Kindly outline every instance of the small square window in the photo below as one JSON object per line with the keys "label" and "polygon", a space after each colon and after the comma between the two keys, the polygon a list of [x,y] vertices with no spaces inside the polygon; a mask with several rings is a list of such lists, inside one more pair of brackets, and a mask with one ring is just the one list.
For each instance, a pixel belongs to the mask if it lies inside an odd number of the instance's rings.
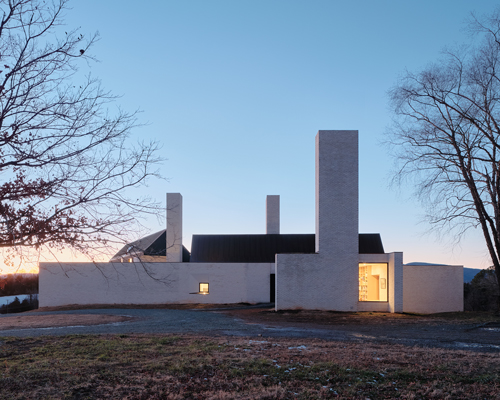
{"label": "small square window", "polygon": [[208,294],[209,292],[209,283],[199,283],[199,292],[202,294]]}

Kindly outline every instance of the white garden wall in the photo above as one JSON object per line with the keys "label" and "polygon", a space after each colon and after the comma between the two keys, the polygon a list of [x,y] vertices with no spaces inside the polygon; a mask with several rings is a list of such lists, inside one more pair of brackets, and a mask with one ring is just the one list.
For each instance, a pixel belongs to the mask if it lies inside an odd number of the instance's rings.
{"label": "white garden wall", "polygon": [[403,311],[415,313],[433,313],[463,311],[463,266],[417,264],[419,265],[403,265]]}
{"label": "white garden wall", "polygon": [[[245,302],[252,303],[264,303],[270,301],[270,274],[274,272],[274,263],[249,264],[231,263],[221,263],[217,264],[205,263],[102,263],[97,266],[91,263],[41,263],[39,277],[39,301],[40,307],[58,306],[72,304],[86,305],[91,304],[136,304],[191,303],[212,303],[216,304]],[[199,282],[209,282],[209,295],[189,294],[199,292]],[[152,279],[148,273],[157,279]]]}

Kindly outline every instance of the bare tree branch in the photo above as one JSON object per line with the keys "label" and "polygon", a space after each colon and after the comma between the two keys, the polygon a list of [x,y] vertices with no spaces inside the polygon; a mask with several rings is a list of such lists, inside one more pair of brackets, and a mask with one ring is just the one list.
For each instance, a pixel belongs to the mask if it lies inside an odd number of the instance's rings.
{"label": "bare tree branch", "polygon": [[142,213],[159,214],[158,205],[149,198],[131,199],[127,197],[127,190],[145,184],[149,177],[160,177],[155,166],[162,160],[158,155],[159,146],[157,142],[130,143],[129,135],[132,128],[137,127],[137,113],[113,112],[109,109],[117,98],[102,88],[99,80],[89,75],[81,83],[77,73],[80,63],[93,61],[90,51],[98,35],[87,37],[74,30],[62,33],[62,16],[69,0],[0,0],[0,247],[18,254],[26,248],[38,250],[45,246],[55,250],[70,247],[87,254],[121,240]]}

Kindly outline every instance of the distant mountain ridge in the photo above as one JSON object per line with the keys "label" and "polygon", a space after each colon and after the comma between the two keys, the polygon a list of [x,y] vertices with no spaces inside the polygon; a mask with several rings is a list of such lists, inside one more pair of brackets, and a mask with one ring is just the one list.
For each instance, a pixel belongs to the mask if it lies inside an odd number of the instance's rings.
{"label": "distant mountain ridge", "polygon": [[464,283],[470,283],[477,273],[478,273],[483,269],[465,268],[464,269]]}
{"label": "distant mountain ridge", "polygon": [[[467,268],[463,267],[464,277],[464,283],[470,283],[476,274],[480,272],[483,269]],[[430,265],[428,266],[437,265],[445,265],[443,264],[439,264],[423,262],[411,262],[413,263],[408,263],[404,265]]]}

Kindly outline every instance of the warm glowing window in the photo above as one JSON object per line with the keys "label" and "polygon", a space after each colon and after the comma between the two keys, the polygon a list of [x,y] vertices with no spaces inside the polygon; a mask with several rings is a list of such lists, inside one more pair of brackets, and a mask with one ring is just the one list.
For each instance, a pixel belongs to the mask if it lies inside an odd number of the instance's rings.
{"label": "warm glowing window", "polygon": [[202,294],[208,294],[209,292],[209,283],[199,283],[199,292]]}
{"label": "warm glowing window", "polygon": [[387,263],[359,263],[359,301],[388,301],[388,267]]}

